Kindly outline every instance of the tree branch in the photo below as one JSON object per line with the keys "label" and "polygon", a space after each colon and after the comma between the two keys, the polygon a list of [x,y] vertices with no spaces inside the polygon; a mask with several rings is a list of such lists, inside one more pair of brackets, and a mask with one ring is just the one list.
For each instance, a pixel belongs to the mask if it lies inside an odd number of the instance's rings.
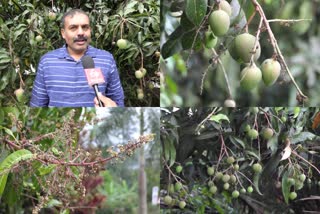
{"label": "tree branch", "polygon": [[263,20],[265,26],[269,35],[270,40],[275,52],[279,57],[284,67],[292,82],[296,88],[300,97],[302,98],[302,101],[307,99],[307,96],[303,94],[303,93],[295,81],[294,77],[292,76],[291,72],[288,67],[283,56],[279,47],[277,43],[277,41],[271,29],[268,21],[261,6],[258,2],[257,0],[251,0],[254,5],[258,11],[260,15]]}

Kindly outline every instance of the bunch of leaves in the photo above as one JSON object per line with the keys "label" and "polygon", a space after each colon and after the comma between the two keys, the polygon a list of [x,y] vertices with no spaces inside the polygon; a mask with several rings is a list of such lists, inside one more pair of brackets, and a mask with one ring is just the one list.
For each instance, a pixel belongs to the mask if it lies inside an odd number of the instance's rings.
{"label": "bunch of leaves", "polygon": [[[163,196],[170,195],[173,199],[172,204],[167,204],[162,200],[162,209],[175,210],[176,213],[189,211],[198,213],[217,212],[222,213],[238,210],[249,210],[257,212],[268,211],[274,211],[283,212],[289,209],[297,210],[297,203],[302,211],[304,204],[289,198],[292,191],[296,192],[299,198],[308,198],[313,194],[309,186],[317,186],[320,176],[320,171],[317,163],[319,159],[317,144],[320,140],[315,131],[311,128],[314,116],[320,109],[314,108],[297,108],[243,108],[233,109],[211,108],[182,108],[174,111],[170,109],[163,110],[161,119],[162,131],[162,157],[161,187]],[[262,133],[265,128],[270,128],[273,132],[271,139],[265,139]],[[177,203],[182,200],[186,201],[187,205],[182,212]],[[253,138],[249,132],[254,129],[260,134]],[[317,207],[316,199],[309,199],[312,207]],[[182,172],[176,172],[176,166],[183,166]],[[208,174],[208,167],[214,167],[214,173]],[[241,196],[233,197],[233,191],[239,191]],[[256,171],[254,165],[258,163],[262,168]],[[227,175],[234,178],[220,178],[221,175]],[[248,187],[253,188],[253,193],[248,193]],[[245,189],[247,193],[241,193],[241,189]],[[224,187],[225,183],[229,183],[228,188]],[[229,161],[231,156],[235,161]],[[215,186],[215,190],[210,189]],[[310,205],[305,204],[305,208]]]}

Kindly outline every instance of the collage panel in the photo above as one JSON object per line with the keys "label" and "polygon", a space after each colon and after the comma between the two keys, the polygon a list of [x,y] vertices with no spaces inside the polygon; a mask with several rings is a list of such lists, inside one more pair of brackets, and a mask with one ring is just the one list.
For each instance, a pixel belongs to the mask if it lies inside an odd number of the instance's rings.
{"label": "collage panel", "polygon": [[163,75],[161,82],[161,107],[177,106],[181,107],[210,106],[240,107],[251,106],[307,106],[314,107],[320,105],[320,99],[318,95],[320,87],[317,83],[320,79],[319,62],[319,13],[318,9],[320,5],[318,1],[291,0],[285,1],[229,0],[162,0],[161,9],[161,36],[160,42],[162,59],[160,64]]}
{"label": "collage panel", "polygon": [[0,108],[0,213],[49,213],[56,214],[80,213],[84,214],[101,213],[148,213],[155,214],[159,213],[159,202],[160,142],[159,130],[160,108],[31,108],[27,107],[21,108]]}
{"label": "collage panel", "polygon": [[199,214],[232,213],[318,213],[320,209],[319,197],[320,187],[320,158],[319,154],[320,130],[320,108],[310,107],[273,107],[227,108],[219,107],[195,108],[161,108],[161,119],[160,130],[161,146],[160,205],[161,213],[195,213]]}
{"label": "collage panel", "polygon": [[43,0],[39,1],[21,0],[14,1],[1,1],[0,16],[0,106],[10,107],[20,104],[36,107],[92,107],[97,106],[112,107],[116,106],[143,107],[158,107],[160,103],[160,75],[158,71],[160,54],[159,40],[160,34],[160,0],[106,1],[66,1],[62,0],[52,1]]}

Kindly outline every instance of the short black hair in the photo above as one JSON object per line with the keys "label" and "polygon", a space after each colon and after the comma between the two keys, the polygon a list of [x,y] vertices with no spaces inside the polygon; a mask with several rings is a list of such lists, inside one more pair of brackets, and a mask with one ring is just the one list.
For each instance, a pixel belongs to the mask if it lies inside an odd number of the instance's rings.
{"label": "short black hair", "polygon": [[71,16],[72,17],[76,14],[78,13],[86,15],[89,19],[90,22],[90,20],[89,15],[84,11],[80,9],[72,9],[70,10],[65,13],[64,14],[61,19],[60,27],[62,28],[66,27],[64,26],[65,24],[65,19],[67,16]]}

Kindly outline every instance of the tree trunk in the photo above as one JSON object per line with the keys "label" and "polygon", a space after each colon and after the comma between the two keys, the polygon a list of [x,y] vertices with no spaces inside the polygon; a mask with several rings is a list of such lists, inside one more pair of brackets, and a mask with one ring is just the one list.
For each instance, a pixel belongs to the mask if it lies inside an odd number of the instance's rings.
{"label": "tree trunk", "polygon": [[[147,184],[145,170],[144,148],[143,146],[141,149],[140,147],[139,166],[139,214],[147,214],[147,187],[146,182]],[[140,135],[143,135],[144,131],[144,119],[143,108],[140,108]]]}

